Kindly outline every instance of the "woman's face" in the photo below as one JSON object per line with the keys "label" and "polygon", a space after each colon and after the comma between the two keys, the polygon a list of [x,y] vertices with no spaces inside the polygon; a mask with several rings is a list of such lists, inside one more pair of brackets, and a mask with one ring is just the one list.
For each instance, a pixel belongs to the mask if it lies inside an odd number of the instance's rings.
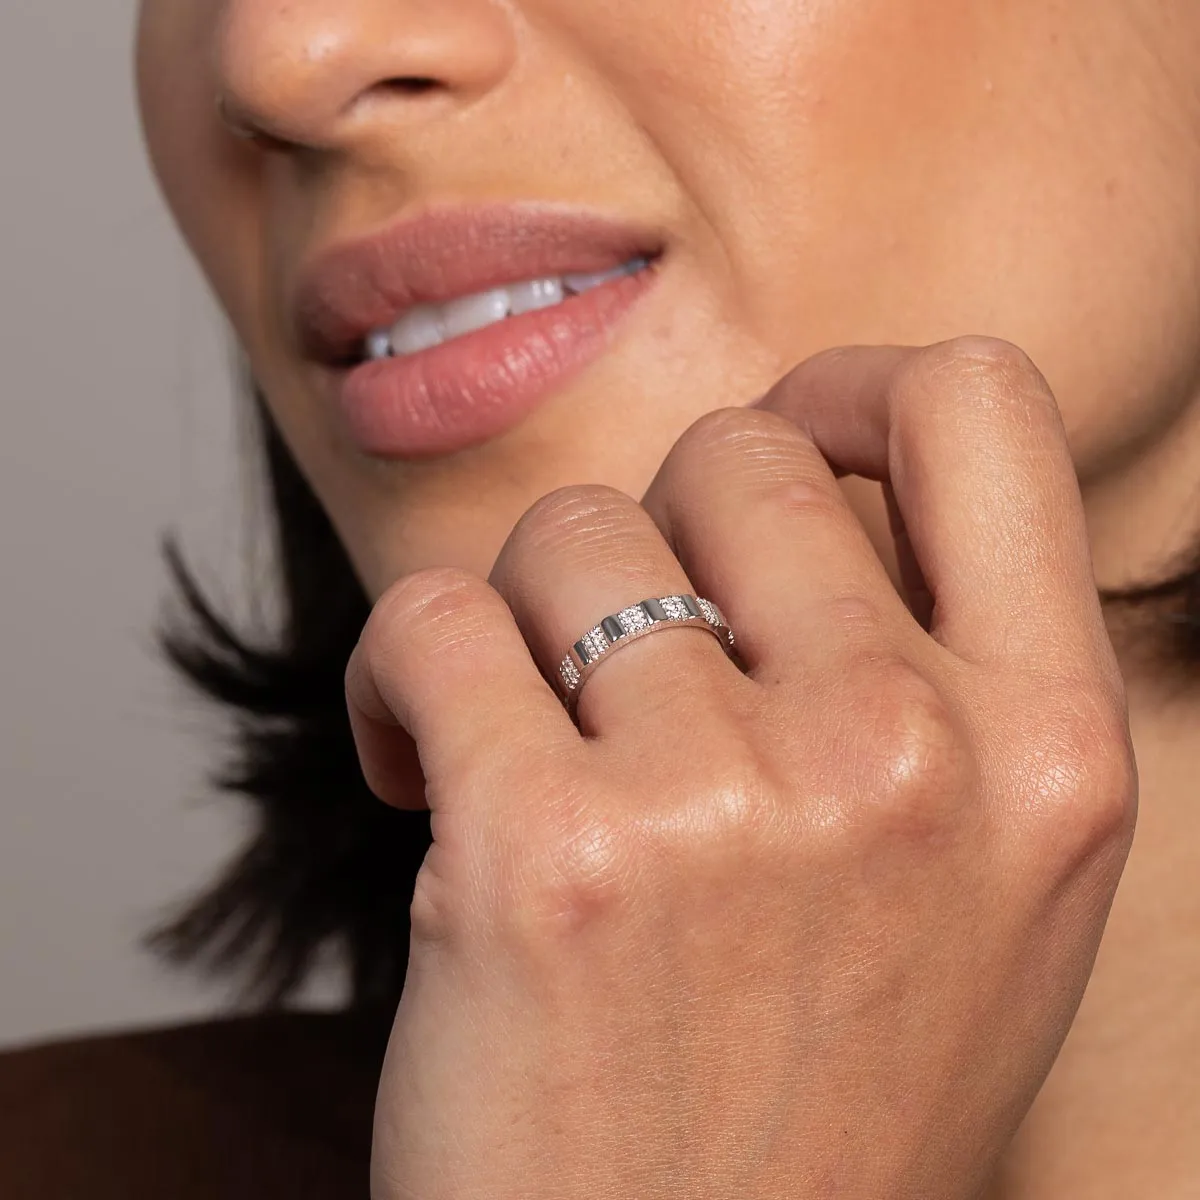
{"label": "woman's face", "polygon": [[[282,433],[333,521],[372,598],[400,574],[437,562],[487,572],[512,524],[537,497],[566,482],[607,482],[639,498],[675,439],[706,410],[750,402],[796,362],[829,345],[869,342],[925,343],[968,332],[1007,338],[1028,351],[1056,389],[1085,491],[1099,496],[1190,411],[1200,373],[1200,5],[1183,0],[143,0],[138,52],[139,90],[152,159],[181,228],[231,319]],[[653,279],[588,358],[561,377],[514,423],[471,444],[403,452],[368,442],[333,400],[337,374],[298,332],[297,300],[314,262],[333,247],[430,210],[516,202],[565,204],[652,231]],[[263,135],[239,140],[218,115],[218,96],[228,115]],[[856,492],[866,521],[873,493]],[[340,295],[337,277],[317,292]]]}

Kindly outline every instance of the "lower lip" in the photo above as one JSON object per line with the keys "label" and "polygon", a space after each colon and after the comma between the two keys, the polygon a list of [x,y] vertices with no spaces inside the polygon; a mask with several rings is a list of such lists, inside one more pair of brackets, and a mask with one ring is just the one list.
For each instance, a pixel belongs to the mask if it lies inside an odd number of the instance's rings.
{"label": "lower lip", "polygon": [[621,320],[658,275],[655,263],[641,270],[601,285],[551,307],[518,315],[411,355],[373,361],[336,373],[336,400],[350,436],[363,452],[378,457],[417,458],[449,454],[494,438],[516,425],[555,389],[610,348]]}

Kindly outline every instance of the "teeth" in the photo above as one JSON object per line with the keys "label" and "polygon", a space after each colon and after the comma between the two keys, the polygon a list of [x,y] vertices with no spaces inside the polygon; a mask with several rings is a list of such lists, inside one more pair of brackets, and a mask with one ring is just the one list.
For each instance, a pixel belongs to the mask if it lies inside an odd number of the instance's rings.
{"label": "teeth", "polygon": [[400,355],[411,354],[436,345],[444,340],[439,321],[439,311],[437,306],[427,305],[418,305],[412,309],[391,328],[389,336],[393,353]]}
{"label": "teeth", "polygon": [[503,319],[509,314],[509,292],[502,287],[452,301],[441,306],[441,321],[442,341],[464,335]]}
{"label": "teeth", "polygon": [[366,348],[366,358],[374,360],[388,357],[392,351],[392,340],[390,331],[380,330],[372,333],[368,336]]}
{"label": "teeth", "polygon": [[636,273],[648,265],[648,260],[638,257],[623,265],[601,273],[568,275],[527,281],[496,288],[439,305],[422,304],[410,309],[392,328],[372,331],[365,340],[364,357],[372,360],[412,354],[501,321],[508,317],[556,305],[569,296],[580,294],[625,275]]}
{"label": "teeth", "polygon": [[586,291],[627,274],[631,274],[645,264],[645,259],[636,259],[631,262],[602,273],[584,274],[568,274],[563,277],[563,282],[568,289],[577,294]]}
{"label": "teeth", "polygon": [[564,298],[564,287],[561,280],[555,278],[534,281],[513,285],[507,289],[509,297],[511,315],[517,315],[561,303]]}

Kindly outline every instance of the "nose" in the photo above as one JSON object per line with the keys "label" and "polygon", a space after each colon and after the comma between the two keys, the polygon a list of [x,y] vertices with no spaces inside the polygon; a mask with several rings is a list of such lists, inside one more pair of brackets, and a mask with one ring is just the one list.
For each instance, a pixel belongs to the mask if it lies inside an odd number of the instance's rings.
{"label": "nose", "polygon": [[215,44],[218,106],[225,121],[239,133],[311,148],[338,148],[383,117],[394,121],[397,111],[412,114],[436,92],[459,107],[476,101],[494,89],[512,69],[517,40],[509,18],[497,0],[223,0]]}

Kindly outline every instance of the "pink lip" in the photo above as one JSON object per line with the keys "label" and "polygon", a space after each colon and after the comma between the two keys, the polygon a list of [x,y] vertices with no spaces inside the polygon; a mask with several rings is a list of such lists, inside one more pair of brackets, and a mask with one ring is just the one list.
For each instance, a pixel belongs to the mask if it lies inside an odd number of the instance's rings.
{"label": "pink lip", "polygon": [[516,424],[557,386],[602,354],[609,345],[619,319],[653,279],[654,271],[651,267],[565,300],[559,305],[513,317],[413,355],[368,362],[342,375],[336,396],[348,432],[365,452],[378,456],[421,457],[451,453],[494,437]]}
{"label": "pink lip", "polygon": [[[654,282],[664,240],[660,232],[545,205],[526,204],[472,209],[438,209],[399,223],[378,234],[334,248],[303,271],[294,294],[293,313],[298,339],[307,356],[324,365],[323,376],[333,403],[351,437],[368,454],[411,458],[450,453],[493,437],[517,423],[556,386],[607,350],[623,315]],[[439,303],[502,284],[571,273],[601,272],[639,257],[652,259],[650,266],[547,308],[516,316],[418,353],[354,365],[369,331],[387,327],[417,303]]]}

